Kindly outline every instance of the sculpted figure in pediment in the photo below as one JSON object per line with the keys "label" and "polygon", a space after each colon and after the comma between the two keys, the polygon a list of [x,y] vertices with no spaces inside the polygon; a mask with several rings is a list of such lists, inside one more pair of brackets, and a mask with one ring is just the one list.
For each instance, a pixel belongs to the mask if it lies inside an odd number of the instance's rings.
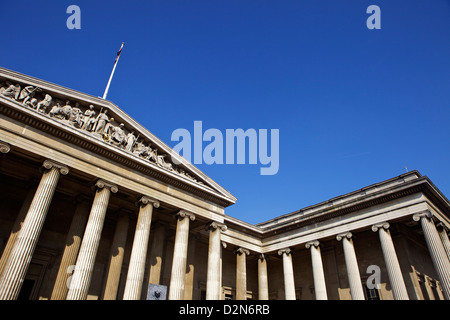
{"label": "sculpted figure in pediment", "polygon": [[9,82],[6,82],[7,87],[2,90],[1,94],[9,98],[18,99],[20,92],[20,88],[21,88],[19,84],[14,85],[8,81]]}
{"label": "sculpted figure in pediment", "polygon": [[148,160],[152,161],[150,162],[158,163],[158,158],[157,149],[152,149],[151,148],[150,153]]}
{"label": "sculpted figure in pediment", "polygon": [[28,107],[35,109],[37,108],[38,100],[35,98],[31,98],[33,99],[29,100],[24,104]]}
{"label": "sculpted figure in pediment", "polygon": [[180,168],[178,172],[179,174],[184,176],[192,180],[200,183],[200,182],[183,169]]}
{"label": "sculpted figure in pediment", "polygon": [[112,131],[110,142],[114,145],[121,147],[123,147],[123,146],[125,142],[125,137],[126,137],[124,129],[124,125],[122,122],[119,126],[113,127],[113,133]]}
{"label": "sculpted figure in pediment", "polygon": [[79,107],[79,103],[77,102],[74,108],[72,108],[70,112],[68,117],[69,123],[73,125],[78,128],[82,127],[81,126],[81,122],[82,112],[80,108]]}
{"label": "sculpted figure in pediment", "polygon": [[173,170],[172,165],[172,163],[166,162],[165,159],[168,156],[166,155],[157,155],[157,164],[160,166],[169,170]]}
{"label": "sculpted figure in pediment", "polygon": [[105,125],[105,128],[103,134],[103,140],[107,142],[111,142],[111,137],[114,131],[114,127],[115,128],[113,124],[114,122],[114,118],[110,118],[109,122]]}
{"label": "sculpted figure in pediment", "polygon": [[132,152],[134,146],[137,139],[134,134],[134,131],[132,131],[126,135],[125,142],[125,150],[131,152]]}
{"label": "sculpted figure in pediment", "polygon": [[140,142],[137,142],[133,151],[133,155],[134,154],[144,159],[148,159],[150,156],[150,152],[153,150],[149,147],[151,146],[146,146],[143,142],[139,141]]}
{"label": "sculpted figure in pediment", "polygon": [[52,98],[49,94],[45,94],[45,95],[44,99],[39,102],[36,107],[36,110],[40,112],[45,112],[47,108],[48,107],[49,107],[52,102]]}
{"label": "sculpted figure in pediment", "polygon": [[23,104],[25,104],[34,97],[36,93],[42,91],[40,88],[32,86],[26,86],[26,87],[22,89],[19,96],[17,100],[23,100]]}
{"label": "sculpted figure in pediment", "polygon": [[72,110],[72,108],[70,104],[70,101],[67,100],[65,105],[62,107],[61,108],[59,113],[62,117],[62,119],[64,119],[68,120],[70,117]]}
{"label": "sculpted figure in pediment", "polygon": [[96,122],[94,127],[94,131],[102,136],[106,125],[109,121],[109,118],[107,114],[108,112],[108,110],[103,111],[105,112],[99,114],[97,117]]}
{"label": "sculpted figure in pediment", "polygon": [[82,120],[81,128],[90,132],[92,130],[96,120],[95,116],[96,114],[95,110],[93,105],[90,105],[89,108],[84,113]]}
{"label": "sculpted figure in pediment", "polygon": [[57,102],[52,108],[49,113],[49,116],[52,117],[59,119],[61,119],[63,118],[61,114],[60,113],[62,108],[59,102]]}

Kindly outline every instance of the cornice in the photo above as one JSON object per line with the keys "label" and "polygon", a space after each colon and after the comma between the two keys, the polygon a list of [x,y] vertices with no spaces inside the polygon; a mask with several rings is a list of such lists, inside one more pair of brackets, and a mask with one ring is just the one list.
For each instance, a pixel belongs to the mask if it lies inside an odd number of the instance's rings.
{"label": "cornice", "polygon": [[[317,223],[363,209],[397,199],[413,194],[423,192],[427,195],[430,195],[429,180],[427,177],[421,177],[388,189],[382,190],[347,201],[337,205],[331,205],[317,210],[306,215],[294,215],[290,218],[284,218],[283,222],[270,224],[266,227],[262,226],[266,223],[256,225],[264,231],[265,236],[271,232],[276,231],[277,233],[296,228],[299,228]],[[442,203],[442,197],[440,207],[444,209],[448,215],[450,212],[450,208],[447,203]]]}

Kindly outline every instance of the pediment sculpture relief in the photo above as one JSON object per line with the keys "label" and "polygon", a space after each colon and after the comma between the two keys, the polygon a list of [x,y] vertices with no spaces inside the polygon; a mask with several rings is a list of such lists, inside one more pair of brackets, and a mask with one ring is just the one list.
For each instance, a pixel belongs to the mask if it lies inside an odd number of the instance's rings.
{"label": "pediment sculpture relief", "polygon": [[107,109],[94,107],[94,105],[84,106],[77,102],[74,103],[69,100],[64,101],[53,97],[40,88],[32,86],[24,86],[7,81],[0,84],[0,95],[16,101],[27,107],[91,135],[140,158],[151,162],[164,169],[185,177],[200,184],[204,185],[204,183],[191,175],[182,168],[170,162],[170,156],[161,152],[159,149],[152,146],[150,142],[140,137],[140,134],[131,129],[126,128],[125,124],[117,122],[114,118],[110,116]]}

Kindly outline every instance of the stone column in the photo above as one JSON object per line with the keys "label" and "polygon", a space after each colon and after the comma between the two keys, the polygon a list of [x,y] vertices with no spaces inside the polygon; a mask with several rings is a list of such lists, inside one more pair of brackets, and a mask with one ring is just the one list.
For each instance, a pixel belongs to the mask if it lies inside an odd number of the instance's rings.
{"label": "stone column", "polygon": [[312,267],[313,271],[314,285],[316,300],[328,300],[327,295],[325,279],[322,260],[321,256],[320,245],[319,241],[315,240],[305,244],[305,247],[311,251]]}
{"label": "stone column", "polygon": [[414,221],[420,221],[429,252],[434,266],[437,273],[446,299],[450,301],[450,262],[446,253],[443,245],[433,221],[431,212],[426,212],[421,214],[416,214],[412,217]]}
{"label": "stone column", "polygon": [[393,295],[395,300],[409,300],[406,287],[396,253],[392,239],[388,229],[390,225],[387,221],[382,223],[373,225],[371,229],[375,232],[378,232],[381,246],[390,282],[392,289]]}
{"label": "stone column", "polygon": [[207,230],[209,230],[209,246],[208,251],[207,274],[206,297],[207,300],[221,300],[221,232],[226,231],[227,227],[223,224],[217,222],[213,222],[207,225]]}
{"label": "stone column", "polygon": [[[13,226],[12,231],[3,251],[2,255],[0,259],[0,277],[3,270],[15,241],[25,218],[25,215],[28,209],[22,210],[25,204],[22,204],[22,207],[16,220]],[[4,142],[0,141],[0,154],[4,154],[9,153],[11,149],[10,145]],[[2,238],[0,241],[0,253],[4,244]],[[31,195],[31,199],[34,194],[34,191]],[[28,207],[31,202],[32,201],[28,202]]]}
{"label": "stone column", "polygon": [[450,242],[448,234],[448,230],[446,226],[441,222],[440,222],[436,224],[436,228],[438,229],[441,240],[448,258],[450,259]]}
{"label": "stone column", "polygon": [[180,210],[177,214],[177,224],[174,248],[171,276],[169,288],[169,293],[168,300],[182,300],[184,293],[185,276],[186,268],[187,255],[189,231],[189,220],[195,221],[195,215],[184,210]]}
{"label": "stone column", "polygon": [[352,233],[347,231],[346,233],[340,234],[336,237],[338,241],[342,241],[345,260],[348,278],[350,289],[351,295],[353,300],[365,300],[364,292],[362,283],[355,251],[352,239]]}
{"label": "stone column", "polygon": [[285,248],[278,251],[278,255],[281,255],[283,260],[284,285],[285,293],[285,300],[295,300],[296,298],[294,275],[293,269],[292,256],[293,250],[289,248]]}
{"label": "stone column", "polygon": [[123,300],[140,300],[144,276],[149,237],[153,210],[153,207],[157,208],[161,205],[158,201],[149,197],[144,196],[139,199],[140,207],[139,214],[131,253]]}
{"label": "stone column", "polygon": [[29,265],[43,225],[60,176],[61,174],[66,175],[69,171],[67,167],[49,160],[45,160],[43,164],[44,172],[21,229],[13,247],[0,279],[0,300],[15,300],[18,296]]}
{"label": "stone column", "polygon": [[91,280],[96,256],[99,244],[111,192],[117,194],[118,188],[114,185],[99,179],[95,186],[97,187],[95,196],[90,213],[77,260],[74,273],[71,279],[69,291],[67,296],[67,300],[86,300]]}
{"label": "stone column", "polygon": [[125,213],[120,216],[117,222],[113,239],[110,252],[110,258],[108,270],[105,287],[104,289],[103,300],[116,300],[122,268],[123,261],[125,249],[129,226],[130,218],[129,214]]}
{"label": "stone column", "polygon": [[258,299],[261,300],[269,300],[268,284],[267,265],[267,260],[265,255],[261,253],[258,257],[257,261],[258,265]]}
{"label": "stone column", "polygon": [[236,258],[236,300],[246,300],[247,285],[246,266],[246,256],[250,254],[248,250],[243,248],[239,248],[235,250]]}
{"label": "stone column", "polygon": [[35,194],[35,189],[31,187],[28,191],[26,196],[24,200],[14,223],[9,237],[5,247],[2,254],[0,261],[0,277],[2,273],[10,255],[15,242],[18,236],[24,222],[31,203]]}
{"label": "stone column", "polygon": [[53,300],[65,300],[68,292],[68,286],[67,282],[72,273],[74,267],[81,243],[83,233],[89,212],[89,202],[79,199],[75,211],[66,239],[66,242],[60,265],[57,276],[50,299]]}

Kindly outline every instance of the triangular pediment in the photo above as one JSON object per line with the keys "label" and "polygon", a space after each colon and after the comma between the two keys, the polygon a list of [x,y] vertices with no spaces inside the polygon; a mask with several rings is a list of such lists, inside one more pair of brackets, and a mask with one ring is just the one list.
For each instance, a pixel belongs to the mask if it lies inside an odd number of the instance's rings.
{"label": "triangular pediment", "polygon": [[229,205],[235,203],[236,198],[188,161],[182,157],[112,102],[103,99],[82,93],[0,67],[0,99],[5,99],[29,111],[35,116],[59,126],[65,127],[72,132],[127,157],[158,172],[159,176],[168,176],[173,181],[178,181],[192,188],[198,189],[220,198]]}

